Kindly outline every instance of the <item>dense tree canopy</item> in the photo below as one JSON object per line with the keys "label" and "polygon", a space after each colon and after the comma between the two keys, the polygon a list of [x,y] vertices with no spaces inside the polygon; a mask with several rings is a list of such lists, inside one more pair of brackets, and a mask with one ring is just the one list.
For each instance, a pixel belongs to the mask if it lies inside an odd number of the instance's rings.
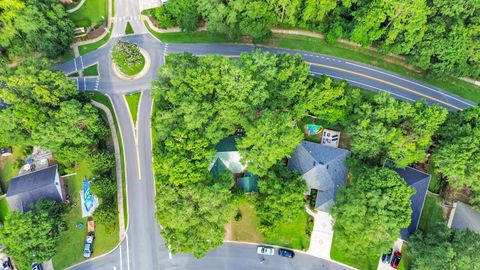
{"label": "dense tree canopy", "polygon": [[59,1],[53,0],[38,0],[34,1],[30,0],[2,0],[0,3],[0,48],[6,49],[9,57],[13,57],[34,51],[40,52],[49,57],[54,57],[63,54],[68,48],[74,32],[74,24],[67,15],[64,7]]}
{"label": "dense tree canopy", "polygon": [[7,217],[3,225],[0,230],[0,237],[2,244],[6,247],[5,252],[13,257],[23,270],[31,267],[32,262],[42,262],[51,259],[55,253],[56,244],[60,230],[64,227],[61,206],[57,205],[54,201],[47,201],[41,200],[37,202],[32,210],[25,213],[15,211]]}
{"label": "dense tree canopy", "polygon": [[[345,100],[344,83],[334,82],[327,78],[315,79],[310,76],[308,67],[299,56],[257,52],[250,54],[242,54],[238,61],[215,55],[197,57],[190,54],[171,55],[159,72],[159,77],[153,84],[152,92],[155,102],[154,114],[152,118],[152,127],[154,131],[154,167],[157,179],[157,218],[164,229],[162,233],[174,252],[193,252],[197,256],[202,256],[211,249],[219,245],[224,234],[224,226],[234,213],[230,208],[230,189],[234,188],[231,180],[213,185],[208,168],[215,154],[215,147],[220,140],[241,130],[244,135],[236,138],[237,147],[250,171],[261,177],[259,185],[264,203],[259,203],[265,214],[265,227],[276,221],[267,219],[270,214],[281,220],[283,215],[288,216],[290,212],[286,209],[279,214],[280,202],[292,203],[292,209],[296,214],[303,204],[304,182],[295,174],[287,172],[277,164],[290,155],[304,137],[297,123],[310,111],[320,111],[321,106],[333,113],[321,115],[324,121],[344,120],[347,106]],[[197,209],[194,219],[198,218],[199,222],[180,222],[176,216]],[[211,215],[211,224],[200,224],[201,219]],[[278,205],[266,205],[276,200]],[[195,189],[196,197],[190,195]],[[213,200],[214,192],[219,195]],[[222,212],[218,206],[223,203]]]}
{"label": "dense tree canopy", "polygon": [[62,72],[47,70],[48,65],[44,60],[28,59],[14,71],[0,75],[0,98],[10,105],[6,109],[0,110],[0,125],[5,128],[0,129],[0,142],[1,146],[22,145],[36,145],[53,151],[57,160],[64,165],[70,165],[88,156],[99,143],[103,139],[108,135],[108,131],[98,111],[91,104],[85,104],[78,92],[73,81],[67,78]]}
{"label": "dense tree canopy", "polygon": [[[327,41],[331,43],[340,38],[348,38],[365,46],[375,45],[387,52],[406,55],[411,63],[438,76],[448,75],[480,77],[480,59],[478,52],[480,48],[480,38],[478,34],[480,25],[480,1],[474,0],[459,1],[437,0],[432,1],[422,0],[405,1],[401,0],[377,0],[373,1],[353,0],[258,0],[254,1],[240,0],[223,1],[219,0],[201,0],[193,3],[189,0],[175,0],[168,4],[163,16],[156,16],[162,22],[172,20],[198,22],[198,12],[204,18],[209,31],[226,34],[232,38],[237,38],[241,35],[251,36],[255,42],[268,36],[272,25],[277,24],[281,26],[304,28],[325,33]],[[193,23],[181,26],[185,31],[192,31]],[[169,5],[176,6],[169,13]],[[182,13],[173,10],[179,10],[180,5],[183,9]]]}
{"label": "dense tree canopy", "polygon": [[390,247],[400,234],[400,229],[408,227],[412,210],[410,206],[410,198],[414,193],[413,189],[407,186],[403,179],[395,172],[386,168],[364,168],[351,171],[354,173],[352,183],[345,188],[341,188],[336,197],[336,203],[333,207],[331,212],[335,220],[334,229],[336,237],[336,246],[342,249],[341,251],[349,254],[353,257],[374,254],[379,254]]}
{"label": "dense tree canopy", "polygon": [[446,177],[451,186],[457,189],[468,187],[474,192],[474,201],[477,202],[480,198],[477,194],[480,192],[480,106],[467,108],[466,110],[454,113],[450,113],[444,124],[439,131],[438,145],[433,156],[434,163],[437,171]]}
{"label": "dense tree canopy", "polygon": [[363,159],[392,159],[397,167],[405,167],[412,163],[425,160],[425,156],[427,149],[431,146],[432,137],[446,118],[447,112],[445,109],[438,106],[427,106],[424,101],[419,101],[412,104],[395,99],[385,93],[383,94],[375,95],[371,101],[362,103],[353,116],[354,120],[349,128],[353,137],[352,146],[352,153],[356,156]]}
{"label": "dense tree canopy", "polygon": [[419,231],[410,238],[408,252],[412,258],[412,269],[451,270],[457,270],[480,269],[480,263],[478,259],[480,256],[480,234],[467,230],[451,230],[447,228],[442,223],[426,232]]}

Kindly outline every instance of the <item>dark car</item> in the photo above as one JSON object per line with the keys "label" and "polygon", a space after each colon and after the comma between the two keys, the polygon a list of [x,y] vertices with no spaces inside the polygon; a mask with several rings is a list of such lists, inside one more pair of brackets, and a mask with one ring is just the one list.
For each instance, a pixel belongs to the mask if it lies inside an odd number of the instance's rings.
{"label": "dark car", "polygon": [[401,259],[402,255],[402,253],[398,251],[396,251],[393,256],[392,260],[390,264],[393,268],[397,269]]}
{"label": "dark car", "polygon": [[42,266],[40,265],[42,264],[37,263],[33,263],[32,266],[32,270],[43,270]]}
{"label": "dark car", "polygon": [[6,257],[3,262],[2,265],[3,265],[3,269],[6,270],[12,270],[14,269],[10,259],[9,257]]}
{"label": "dark car", "polygon": [[389,251],[389,252],[382,254],[381,259],[383,263],[388,264],[389,264],[392,257],[393,250],[392,247]]}
{"label": "dark car", "polygon": [[279,255],[283,257],[293,258],[294,257],[294,253],[293,251],[281,248],[278,251],[278,255]]}

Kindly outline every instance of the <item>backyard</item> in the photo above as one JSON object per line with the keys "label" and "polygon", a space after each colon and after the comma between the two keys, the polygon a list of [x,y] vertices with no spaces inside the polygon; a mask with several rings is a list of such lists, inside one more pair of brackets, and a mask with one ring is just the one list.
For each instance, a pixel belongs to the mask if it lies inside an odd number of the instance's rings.
{"label": "backyard", "polygon": [[5,194],[9,185],[10,179],[11,179],[17,176],[20,168],[23,163],[22,158],[24,158],[24,147],[14,146],[12,148],[12,155],[5,157],[1,157],[0,162],[0,187]]}
{"label": "backyard", "polygon": [[[67,230],[60,234],[60,238],[58,242],[56,255],[52,258],[55,269],[62,269],[84,260],[83,255],[83,246],[87,232],[86,228],[87,218],[82,218],[80,200],[80,192],[82,188],[82,183],[83,179],[92,177],[92,173],[86,161],[81,161],[76,168],[76,175],[68,177],[64,180],[67,192],[70,196],[71,207],[65,216],[65,220],[67,225]],[[114,248],[119,241],[118,232],[118,224],[113,232],[108,233],[103,225],[95,223],[95,238],[93,256],[98,256]],[[76,227],[81,221],[84,225],[83,229]]]}
{"label": "backyard", "polygon": [[84,4],[82,5],[80,9],[72,13],[69,13],[69,17],[70,17],[77,27],[88,27],[92,25],[96,25],[102,22],[108,18],[108,0],[86,0]]}

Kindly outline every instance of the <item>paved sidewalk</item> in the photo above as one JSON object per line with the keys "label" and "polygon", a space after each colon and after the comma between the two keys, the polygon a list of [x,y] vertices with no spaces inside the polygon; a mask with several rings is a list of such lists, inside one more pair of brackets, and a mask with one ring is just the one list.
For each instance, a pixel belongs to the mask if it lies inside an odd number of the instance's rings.
{"label": "paved sidewalk", "polygon": [[330,254],[333,237],[333,219],[330,214],[324,212],[318,211],[313,211],[307,208],[307,213],[313,217],[314,217],[314,227],[311,235],[309,248],[307,252],[310,255],[325,259],[331,259]]}
{"label": "paved sidewalk", "polygon": [[117,191],[117,205],[119,216],[119,238],[121,242],[125,234],[125,228],[126,224],[124,222],[123,194],[122,183],[122,171],[121,169],[122,163],[120,155],[120,150],[118,142],[118,139],[112,113],[109,108],[102,104],[92,100],[91,103],[96,107],[102,110],[106,113],[107,118],[111,132],[114,146],[116,166]]}

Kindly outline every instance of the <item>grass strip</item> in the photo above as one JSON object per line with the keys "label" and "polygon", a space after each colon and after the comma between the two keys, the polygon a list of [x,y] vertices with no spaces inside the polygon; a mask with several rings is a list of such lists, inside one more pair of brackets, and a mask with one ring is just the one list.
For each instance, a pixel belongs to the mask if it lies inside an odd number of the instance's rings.
{"label": "grass strip", "polygon": [[113,27],[113,23],[112,25],[108,31],[108,33],[101,39],[95,42],[88,44],[80,46],[79,47],[79,51],[80,55],[84,55],[88,53],[96,50],[102,46],[107,43],[110,38],[111,34],[111,31]]}
{"label": "grass strip", "polygon": [[129,109],[132,119],[134,126],[136,125],[137,115],[139,102],[141,94],[141,92],[138,92],[130,94],[125,95],[125,96]]}
{"label": "grass strip", "polygon": [[129,35],[130,34],[134,34],[133,28],[132,27],[130,23],[131,22],[127,22],[126,28],[125,30],[125,34]]}
{"label": "grass strip", "polygon": [[84,69],[83,71],[83,75],[86,76],[96,76],[100,75],[98,73],[98,64],[97,64],[90,66]]}
{"label": "grass strip", "polygon": [[122,182],[122,192],[123,202],[124,220],[124,224],[127,225],[128,219],[127,203],[126,192],[126,184],[124,156],[123,141],[121,135],[120,130],[115,112],[112,104],[109,98],[105,95],[97,91],[85,91],[91,94],[91,99],[104,105],[108,107],[112,114],[115,126],[120,152],[120,156],[122,164],[121,166]]}

